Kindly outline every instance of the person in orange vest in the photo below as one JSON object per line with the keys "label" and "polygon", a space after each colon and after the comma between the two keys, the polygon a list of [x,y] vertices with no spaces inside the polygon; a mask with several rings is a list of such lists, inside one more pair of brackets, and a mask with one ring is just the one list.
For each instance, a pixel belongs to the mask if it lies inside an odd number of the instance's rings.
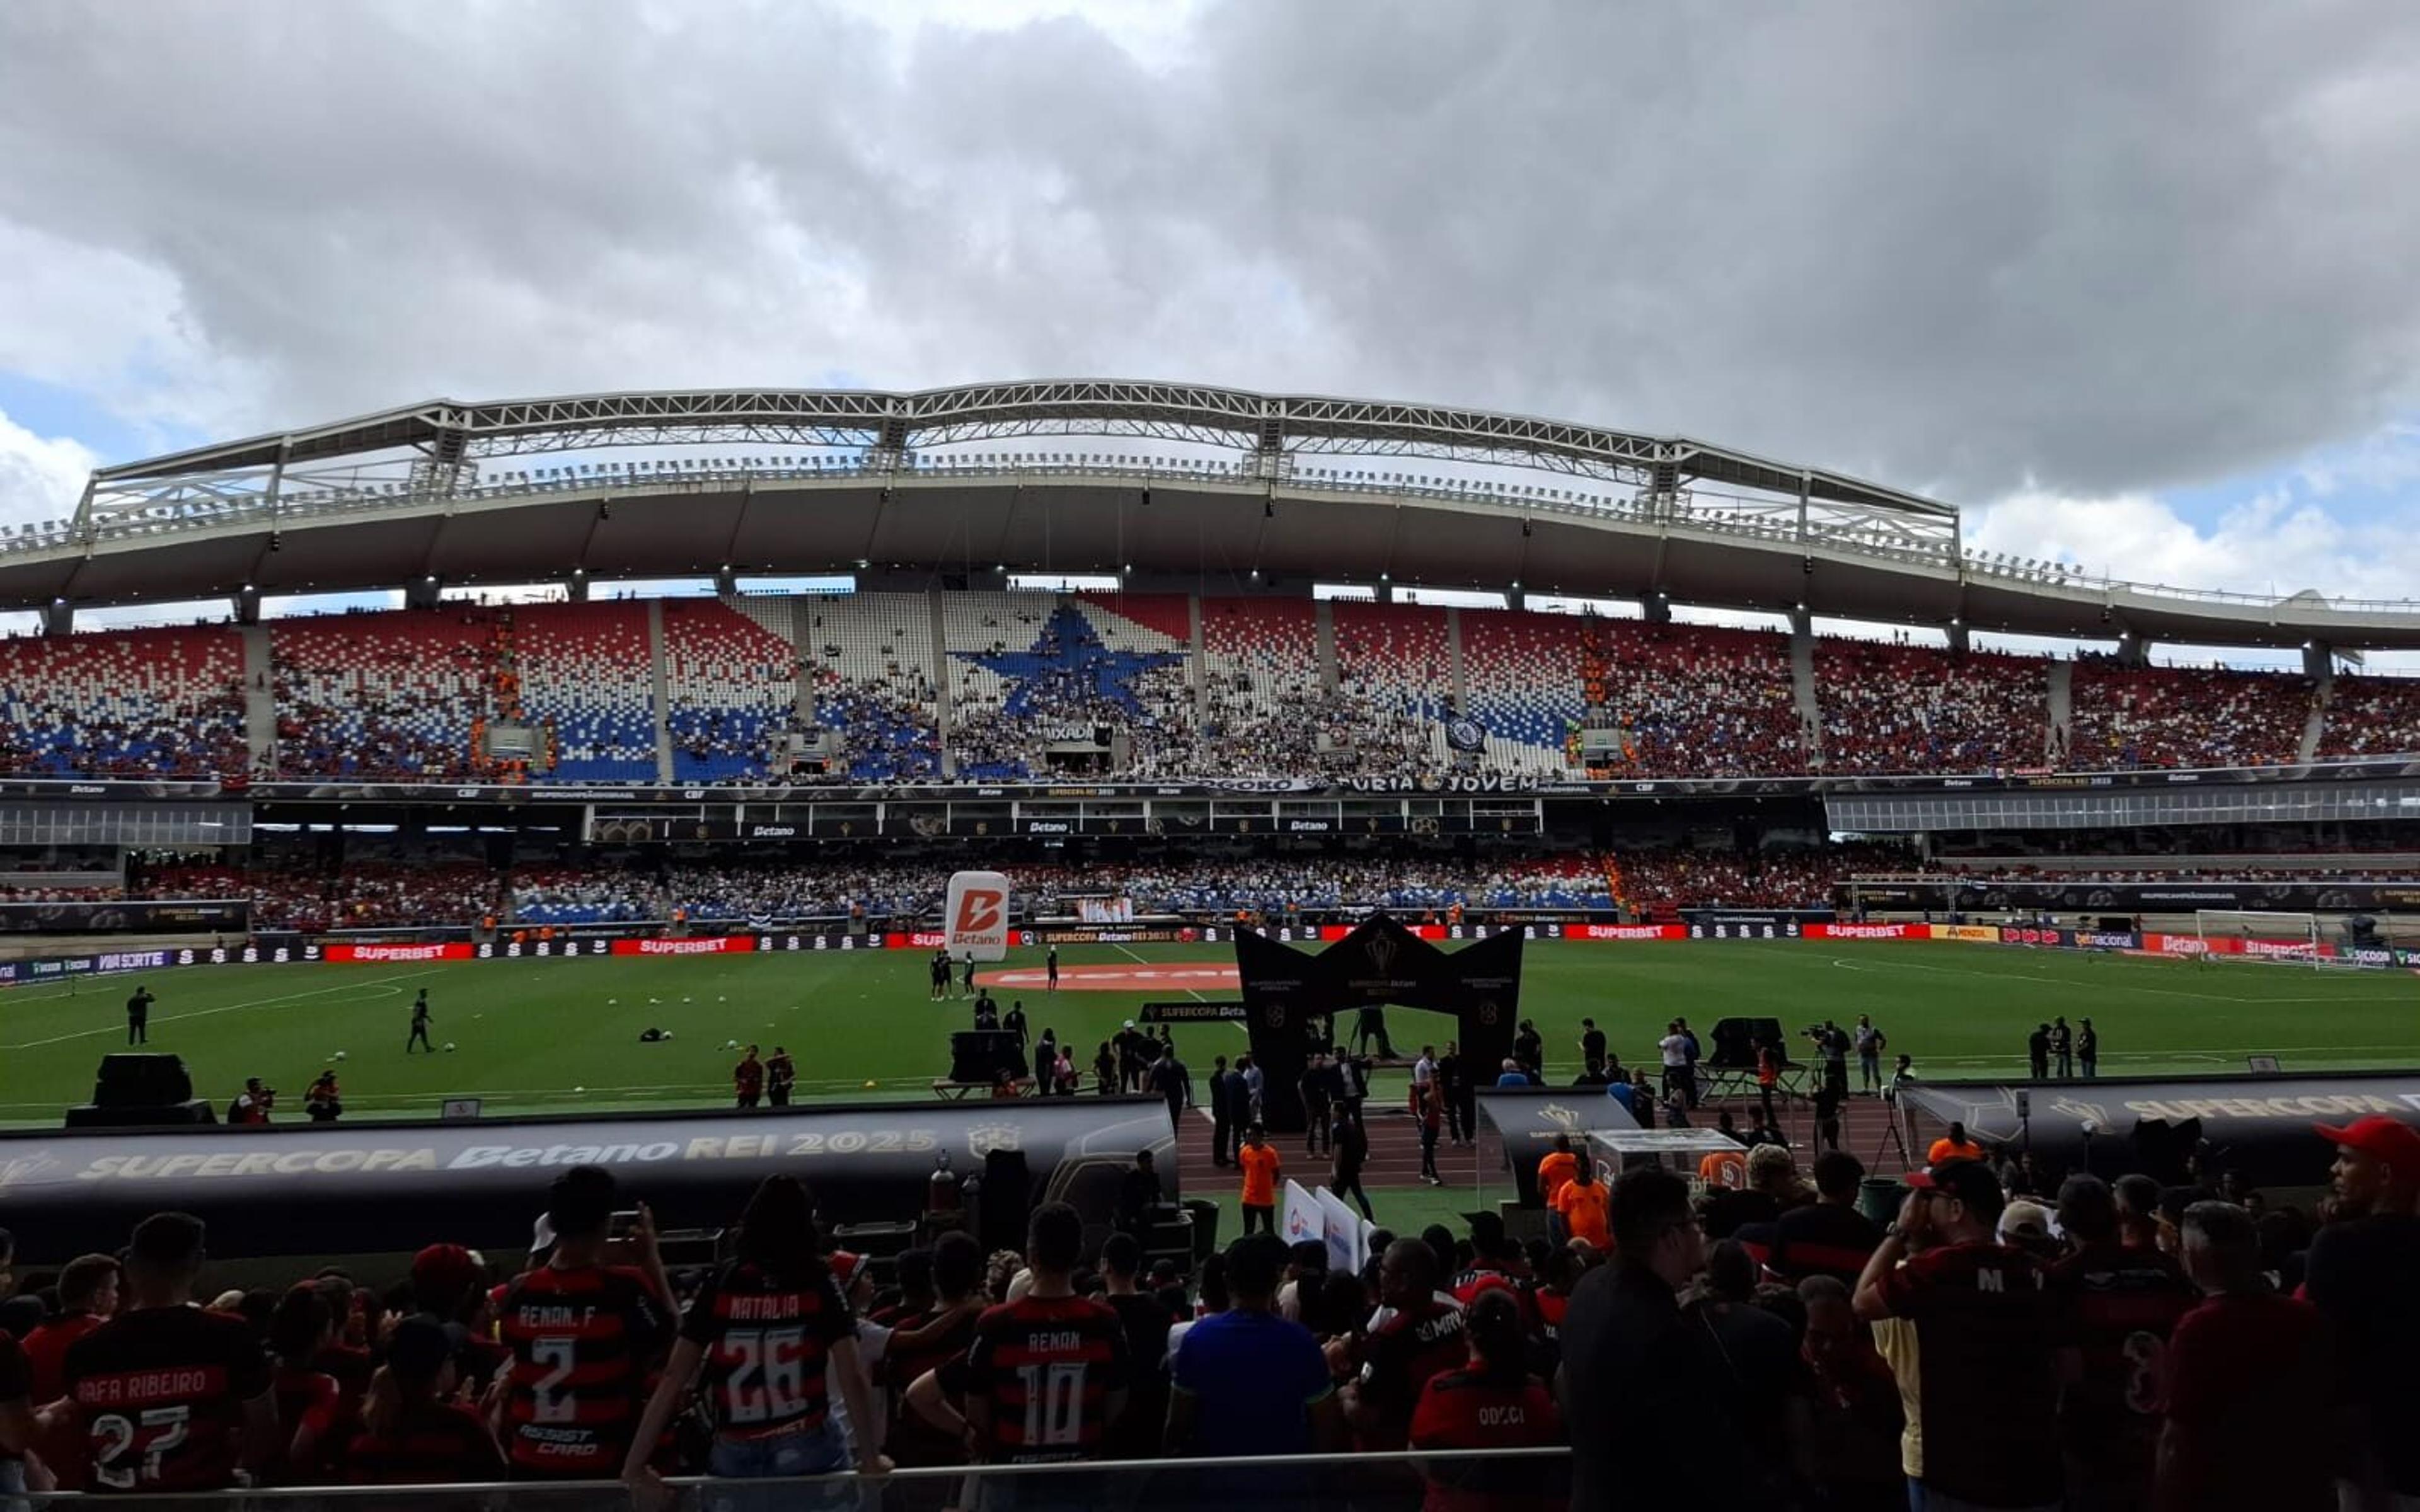
{"label": "person in orange vest", "polygon": [[1778,1080],[1780,1056],[1776,1046],[1767,1041],[1758,1047],[1756,1075],[1763,1124],[1770,1127],[1776,1124],[1773,1095]]}
{"label": "person in orange vest", "polygon": [[1590,1162],[1578,1163],[1571,1179],[1558,1191],[1554,1210],[1562,1216],[1563,1227],[1570,1239],[1587,1242],[1599,1255],[1611,1251],[1609,1232],[1609,1193],[1605,1183],[1597,1179]]}
{"label": "person in orange vest", "polygon": [[1538,1189],[1542,1202],[1551,1214],[1557,1211],[1555,1200],[1562,1185],[1572,1180],[1578,1166],[1578,1161],[1569,1134],[1559,1133],[1555,1136],[1552,1148],[1540,1163],[1537,1173]]}
{"label": "person in orange vest", "polygon": [[1983,1161],[1987,1159],[1987,1153],[1983,1147],[1971,1138],[1962,1121],[1952,1121],[1945,1136],[1934,1141],[1928,1150],[1927,1163],[1929,1166],[1938,1166],[1946,1162],[1959,1160]]}
{"label": "person in orange vest", "polygon": [[1236,1149],[1236,1162],[1242,1170],[1241,1203],[1244,1234],[1249,1236],[1257,1230],[1274,1235],[1277,1185],[1281,1173],[1280,1153],[1266,1143],[1264,1127],[1256,1121],[1248,1127],[1244,1144]]}

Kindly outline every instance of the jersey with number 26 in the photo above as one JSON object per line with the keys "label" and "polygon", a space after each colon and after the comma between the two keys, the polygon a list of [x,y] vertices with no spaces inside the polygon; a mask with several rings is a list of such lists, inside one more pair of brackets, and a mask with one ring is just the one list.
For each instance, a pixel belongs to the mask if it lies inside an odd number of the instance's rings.
{"label": "jersey with number 26", "polygon": [[685,1314],[681,1335],[705,1349],[707,1396],[717,1423],[723,1431],[751,1436],[790,1429],[812,1429],[823,1423],[829,1412],[826,1363],[832,1345],[854,1336],[853,1319],[830,1271],[796,1280],[777,1276],[744,1259],[724,1265],[701,1289]]}

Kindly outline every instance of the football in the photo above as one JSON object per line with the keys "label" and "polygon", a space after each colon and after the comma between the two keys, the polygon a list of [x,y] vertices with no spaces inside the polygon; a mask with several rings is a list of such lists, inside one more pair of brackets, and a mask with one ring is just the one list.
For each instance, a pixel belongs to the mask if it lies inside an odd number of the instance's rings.
{"label": "football", "polygon": [[458,1046],[452,1041],[447,1041],[443,1046],[443,1050],[448,1053],[454,1052]]}
{"label": "football", "polygon": [[346,1060],[348,1054],[344,1051],[340,1050],[333,1054],[333,1059],[340,1062]]}

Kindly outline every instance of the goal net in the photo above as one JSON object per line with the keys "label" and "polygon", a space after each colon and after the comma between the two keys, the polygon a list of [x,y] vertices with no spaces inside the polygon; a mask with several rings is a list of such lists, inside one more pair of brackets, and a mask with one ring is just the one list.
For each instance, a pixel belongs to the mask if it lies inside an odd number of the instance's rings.
{"label": "goal net", "polygon": [[2312,913],[2218,910],[2196,910],[2195,918],[2202,960],[2223,963],[2247,963],[2318,966],[2335,964],[2333,951],[2327,948],[2319,917]]}

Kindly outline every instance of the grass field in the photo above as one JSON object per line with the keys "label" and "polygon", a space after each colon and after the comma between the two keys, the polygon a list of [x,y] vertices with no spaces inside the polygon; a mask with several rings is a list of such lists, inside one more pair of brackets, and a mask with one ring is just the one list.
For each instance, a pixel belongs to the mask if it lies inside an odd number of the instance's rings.
{"label": "grass field", "polygon": [[[396,967],[342,964],[194,968],[152,974],[151,1049],[181,1054],[201,1094],[222,1108],[255,1073],[282,1090],[281,1121],[301,1119],[301,1092],[339,1049],[348,1118],[432,1116],[445,1096],[482,1096],[489,1114],[719,1105],[729,1099],[727,1040],[787,1046],[799,1063],[800,1100],[922,1094],[947,1065],[947,1033],[970,1023],[964,1002],[928,1003],[923,953],[902,952],[473,963]],[[1559,1080],[1576,1072],[1578,1019],[1595,1016],[1624,1062],[1653,1061],[1652,1042],[1676,1012],[1701,1028],[1729,1014],[1777,1015],[1787,1027],[1869,1011],[1929,1079],[2021,1073],[2026,1030],[2054,1013],[2093,1016],[2102,1032],[2103,1074],[2240,1071],[2245,1054],[2277,1054],[2289,1070],[2420,1065],[2420,980],[2404,972],[2351,972],[2263,965],[2213,966],[1956,944],[1707,943],[1653,945],[1531,944],[1526,959],[1521,1012],[1538,1022]],[[0,992],[0,1123],[55,1126],[64,1105],[87,1099],[100,1056],[124,1045],[123,1003],[137,979],[116,977]],[[1091,1049],[1145,999],[1189,995],[1165,980],[1143,990],[1085,992],[997,989],[1001,1003],[1022,995],[1035,1030],[1052,1026],[1088,1064]],[[1232,963],[1225,947],[1066,948],[1065,968]],[[1200,1024],[1175,1031],[1198,1080],[1214,1056],[1244,1048],[1239,1026]],[[429,988],[435,1040],[455,1053],[404,1056],[411,999]],[[1389,1011],[1399,1049],[1450,1037],[1449,1021],[1406,1010]],[[675,1031],[668,1044],[637,1041],[650,1024]],[[1023,952],[1003,969],[1038,967],[1038,952]],[[1233,995],[1198,980],[1202,997]]]}

